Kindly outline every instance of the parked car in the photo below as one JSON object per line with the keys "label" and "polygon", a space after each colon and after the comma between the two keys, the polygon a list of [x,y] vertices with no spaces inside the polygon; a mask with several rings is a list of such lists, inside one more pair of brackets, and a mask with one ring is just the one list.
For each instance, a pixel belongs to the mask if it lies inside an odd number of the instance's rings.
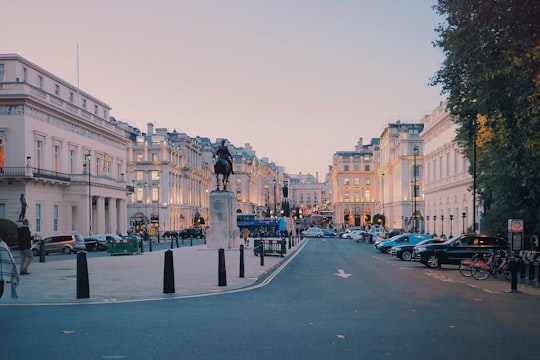
{"label": "parked car", "polygon": [[202,238],[203,236],[202,229],[198,228],[187,228],[185,229],[184,229],[179,232],[179,236],[183,239],[189,238],[193,236],[194,237],[198,238]]}
{"label": "parked car", "polygon": [[384,229],[383,227],[377,227],[369,229],[368,233],[374,235],[378,236],[382,238],[386,238],[385,234]]}
{"label": "parked car", "polygon": [[365,232],[365,231],[357,229],[355,229],[341,235],[342,238],[349,239],[357,240],[361,238],[363,232],[364,234]]}
{"label": "parked car", "polygon": [[315,227],[311,227],[301,233],[305,237],[318,237],[320,238],[324,236],[324,230],[320,229],[322,228]]}
{"label": "parked car", "polygon": [[93,238],[89,237],[85,237],[84,239],[85,245],[85,250],[88,251],[97,251],[97,240]]}
{"label": "parked car", "polygon": [[477,234],[473,233],[460,235],[440,244],[435,244],[416,246],[413,251],[413,260],[418,261],[425,265],[426,267],[435,268],[442,264],[458,264],[462,260],[471,258],[476,254],[495,252],[497,250],[508,250],[508,244],[507,240],[499,236],[483,234]]}
{"label": "parked car", "polygon": [[94,234],[89,237],[92,238],[96,240],[96,244],[97,250],[102,251],[106,250],[107,248],[107,243],[108,241],[117,240],[121,240],[122,238],[118,235],[110,233],[106,234]]}
{"label": "parked car", "polygon": [[394,246],[391,249],[390,254],[395,256],[404,261],[411,261],[412,257],[413,250],[415,246],[419,246],[431,244],[439,244],[447,241],[442,239],[436,238],[432,238],[428,239],[422,241],[417,244],[405,244]]}
{"label": "parked car", "polygon": [[336,232],[335,232],[331,230],[324,230],[324,236],[327,237],[336,237]]}
{"label": "parked car", "polygon": [[[86,250],[85,240],[81,235],[76,233],[72,235],[65,235],[53,236],[43,239],[45,255],[52,253],[60,253],[69,254],[78,252]],[[40,243],[36,242],[32,247],[32,251],[34,256],[40,256]]]}
{"label": "parked car", "polygon": [[404,233],[405,231],[404,229],[400,228],[394,228],[385,233],[385,236],[389,239],[397,235],[400,235]]}
{"label": "parked car", "polygon": [[139,247],[142,241],[141,237],[132,234],[130,235],[125,235],[121,236],[121,239],[133,241],[137,241]]}
{"label": "parked car", "polygon": [[428,234],[416,234],[406,233],[399,235],[395,236],[388,240],[378,243],[375,247],[382,252],[390,254],[391,248],[394,246],[405,244],[417,244],[422,241],[433,237]]}

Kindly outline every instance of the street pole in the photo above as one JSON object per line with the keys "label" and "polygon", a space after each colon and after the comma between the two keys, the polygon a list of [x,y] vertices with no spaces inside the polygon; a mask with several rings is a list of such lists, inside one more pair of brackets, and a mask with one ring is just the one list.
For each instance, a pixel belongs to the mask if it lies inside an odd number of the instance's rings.
{"label": "street pole", "polygon": [[87,163],[88,179],[88,183],[89,203],[89,235],[92,235],[92,205],[91,184],[91,159],[92,155],[89,149],[86,155]]}
{"label": "street pole", "polygon": [[416,175],[417,177],[416,164],[416,159],[418,152],[418,147],[414,145],[413,152],[414,163],[413,170],[414,179],[413,196],[414,205],[413,220],[413,233],[417,233],[417,204],[416,200],[417,196],[416,197],[417,187],[417,182]]}

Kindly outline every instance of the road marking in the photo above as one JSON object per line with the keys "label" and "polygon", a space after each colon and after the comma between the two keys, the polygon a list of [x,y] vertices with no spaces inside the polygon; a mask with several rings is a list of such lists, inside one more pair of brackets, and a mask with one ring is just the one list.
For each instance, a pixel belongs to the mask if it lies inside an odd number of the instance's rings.
{"label": "road marking", "polygon": [[347,278],[353,274],[349,274],[345,273],[343,269],[338,269],[338,273],[336,273],[334,274],[343,278]]}

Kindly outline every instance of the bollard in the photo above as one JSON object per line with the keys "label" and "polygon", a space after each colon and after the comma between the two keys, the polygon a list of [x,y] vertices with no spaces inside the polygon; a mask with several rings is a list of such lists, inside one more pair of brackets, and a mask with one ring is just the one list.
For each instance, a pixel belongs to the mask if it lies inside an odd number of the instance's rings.
{"label": "bollard", "polygon": [[149,252],[152,252],[153,251],[152,246],[152,238],[149,237],[148,240],[149,238]]}
{"label": "bollard", "polygon": [[244,278],[244,245],[240,245],[240,263],[239,276],[240,278]]}
{"label": "bollard", "polygon": [[264,240],[261,239],[260,244],[260,266],[264,266]]}
{"label": "bollard", "polygon": [[226,273],[226,268],[224,251],[223,247],[218,250],[218,286],[227,286]]}
{"label": "bollard", "polygon": [[190,240],[190,246],[193,246],[193,235],[191,235]]}
{"label": "bollard", "polygon": [[175,239],[176,243],[176,247],[179,248],[179,246],[178,235],[176,235]]}
{"label": "bollard", "polygon": [[286,240],[284,239],[282,239],[281,242],[280,257],[283,257],[286,252]]}
{"label": "bollard", "polygon": [[291,239],[289,236],[288,243],[288,248],[290,251],[291,247]]}
{"label": "bollard", "polygon": [[536,261],[533,263],[534,267],[534,287],[537,288],[539,287],[539,263],[540,262]]}
{"label": "bollard", "polygon": [[39,258],[39,262],[41,263],[45,262],[45,255],[44,240],[42,239],[41,238],[39,246],[40,248]]}
{"label": "bollard", "polygon": [[77,272],[76,276],[77,280],[76,285],[76,289],[77,299],[84,299],[90,297],[89,292],[89,282],[87,262],[87,254],[84,250],[77,253]]}
{"label": "bollard", "polygon": [[529,285],[530,267],[530,263],[527,259],[525,262],[524,260],[525,268],[525,285]]}
{"label": "bollard", "polygon": [[509,265],[511,272],[511,287],[510,291],[516,293],[517,291],[518,271],[519,264],[518,263],[516,259],[515,258],[510,261]]}
{"label": "bollard", "polygon": [[144,252],[144,237],[142,237],[140,243],[140,253],[143,254]]}
{"label": "bollard", "polygon": [[174,253],[170,250],[165,251],[164,266],[163,290],[165,294],[171,293],[175,293],[175,284],[174,273],[173,254]]}

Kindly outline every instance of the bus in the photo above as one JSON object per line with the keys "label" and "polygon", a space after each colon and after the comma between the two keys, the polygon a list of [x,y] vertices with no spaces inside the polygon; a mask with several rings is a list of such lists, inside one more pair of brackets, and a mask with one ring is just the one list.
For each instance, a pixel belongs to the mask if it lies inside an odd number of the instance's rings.
{"label": "bus", "polygon": [[309,222],[310,226],[314,226],[323,227],[326,223],[325,219],[324,219],[323,215],[317,214],[311,214]]}
{"label": "bus", "polygon": [[263,231],[266,235],[270,235],[275,236],[279,227],[279,220],[266,220],[256,219],[254,214],[247,214],[237,213],[237,225],[242,232],[243,228],[248,228],[251,236],[258,236],[257,233],[259,231]]}

